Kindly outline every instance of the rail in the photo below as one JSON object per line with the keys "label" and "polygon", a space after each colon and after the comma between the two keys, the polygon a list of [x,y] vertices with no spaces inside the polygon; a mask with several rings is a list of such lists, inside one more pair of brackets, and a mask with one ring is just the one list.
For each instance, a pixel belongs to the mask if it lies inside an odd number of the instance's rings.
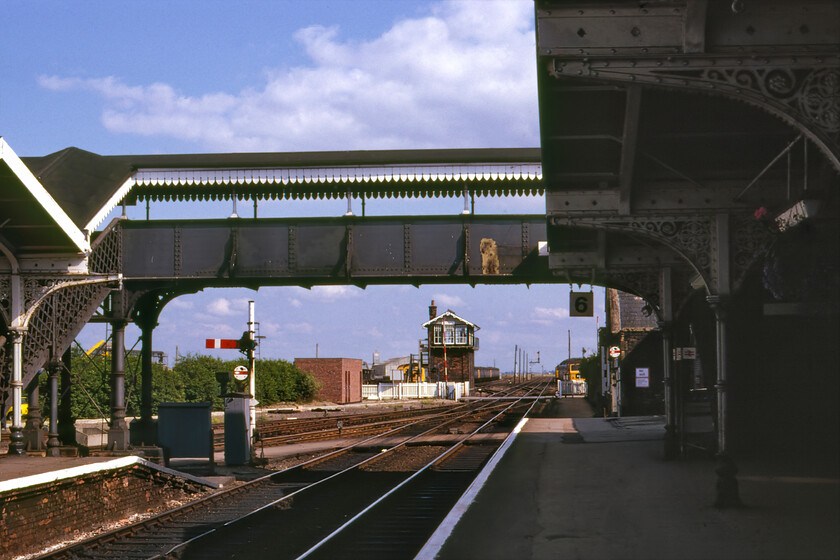
{"label": "rail", "polygon": [[[274,515],[293,504],[295,508],[316,496],[325,495],[328,500],[356,492],[369,504],[369,493],[376,491],[366,483],[372,475],[364,469],[401,453],[414,451],[428,444],[432,450],[444,444],[449,450],[446,454],[435,453],[438,463],[457,457],[467,457],[479,450],[486,454],[491,447],[484,440],[459,452],[459,445],[479,432],[489,422],[487,415],[497,418],[517,403],[497,401],[447,407],[445,411],[420,417],[409,423],[293,467],[226,490],[136,524],[47,555],[41,558],[74,558],[82,555],[87,558],[119,557],[158,558],[185,551],[187,558],[200,547],[202,556],[207,548],[222,554],[223,543],[230,539],[261,515]],[[473,426],[465,436],[458,433],[464,429],[456,426]],[[393,473],[381,473],[383,482],[393,478]],[[311,546],[301,544],[296,555]],[[450,469],[457,477],[465,475],[456,469]],[[355,514],[340,516],[341,523]],[[308,542],[317,542],[323,539],[322,535]],[[285,527],[297,538],[297,531]],[[343,463],[349,463],[346,467],[336,468]],[[309,526],[304,532],[315,529]]]}

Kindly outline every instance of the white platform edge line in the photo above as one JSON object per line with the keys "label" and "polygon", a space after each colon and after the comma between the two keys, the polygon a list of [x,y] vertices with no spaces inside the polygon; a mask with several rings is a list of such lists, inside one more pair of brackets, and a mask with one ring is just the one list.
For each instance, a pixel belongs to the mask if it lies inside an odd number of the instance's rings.
{"label": "white platform edge line", "polygon": [[215,488],[219,486],[207,480],[158,465],[136,456],[127,456],[107,461],[97,462],[70,468],[18,478],[0,482],[0,493],[49,483],[103,471],[117,469],[137,464],[162,472]]}
{"label": "white platform edge line", "polygon": [[528,420],[528,417],[522,419],[491,458],[476,478],[468,488],[415,557],[415,560],[433,560],[437,555],[444,544],[448,540],[457,524],[468,509],[496,466],[513,442]]}

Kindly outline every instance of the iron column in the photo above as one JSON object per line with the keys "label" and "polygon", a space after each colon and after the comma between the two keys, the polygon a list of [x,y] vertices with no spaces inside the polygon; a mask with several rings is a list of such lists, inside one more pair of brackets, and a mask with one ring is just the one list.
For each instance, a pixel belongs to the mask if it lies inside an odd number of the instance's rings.
{"label": "iron column", "polygon": [[672,299],[671,268],[663,267],[660,273],[660,298],[661,320],[658,324],[662,338],[664,393],[665,419],[664,459],[668,460],[676,458],[678,450],[677,445],[677,432],[675,418],[675,394],[674,373],[672,365],[672,322],[673,318]]}
{"label": "iron column", "polygon": [[716,497],[715,506],[719,508],[737,507],[741,505],[738,483],[736,477],[738,470],[732,458],[728,455],[727,438],[728,434],[727,417],[727,359],[726,330],[727,316],[726,301],[723,296],[707,296],[707,301],[715,314],[716,332],[716,361],[717,377],[715,386],[717,401],[716,425],[717,429],[717,460],[715,471],[718,476],[716,487]]}
{"label": "iron column", "polygon": [[153,300],[145,303],[144,313],[141,314],[141,319],[136,321],[141,330],[141,398],[139,423],[134,423],[133,427],[132,444],[140,444],[153,445],[157,444],[157,437],[156,426],[152,416],[153,370],[152,356],[153,348],[153,330],[157,326],[155,308]]}
{"label": "iron column", "polygon": [[13,408],[12,424],[10,428],[10,442],[8,452],[9,455],[25,455],[25,448],[23,440],[21,411],[22,399],[22,342],[24,333],[21,329],[11,330],[13,341],[13,368],[11,385]]}
{"label": "iron column", "polygon": [[60,456],[60,445],[58,430],[59,385],[58,372],[61,367],[61,363],[55,361],[51,351],[51,359],[48,365],[49,375],[49,387],[50,419],[49,434],[47,444],[47,456],[54,457]]}
{"label": "iron column", "polygon": [[112,322],[111,375],[111,420],[108,433],[108,449],[115,451],[122,451],[128,449],[129,435],[125,421],[125,363],[124,330],[127,323],[123,318]]}
{"label": "iron column", "polygon": [[23,431],[25,447],[27,450],[40,451],[43,449],[43,442],[42,419],[40,407],[40,399],[39,382],[40,372],[37,372],[28,386],[28,409],[26,421]]}

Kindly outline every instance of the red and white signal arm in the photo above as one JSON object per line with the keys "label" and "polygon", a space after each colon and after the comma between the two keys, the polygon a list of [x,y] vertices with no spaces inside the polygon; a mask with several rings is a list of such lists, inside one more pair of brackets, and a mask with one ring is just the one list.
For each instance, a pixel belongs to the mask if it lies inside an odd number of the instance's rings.
{"label": "red and white signal arm", "polygon": [[206,348],[211,349],[235,349],[239,348],[239,341],[234,339],[206,339]]}
{"label": "red and white signal arm", "polygon": [[241,382],[247,380],[249,375],[249,371],[247,367],[242,365],[234,367],[233,375],[234,379]]}
{"label": "red and white signal arm", "polygon": [[610,357],[612,358],[616,358],[620,356],[621,352],[621,351],[620,347],[616,346],[611,346],[613,347],[610,347],[608,352]]}

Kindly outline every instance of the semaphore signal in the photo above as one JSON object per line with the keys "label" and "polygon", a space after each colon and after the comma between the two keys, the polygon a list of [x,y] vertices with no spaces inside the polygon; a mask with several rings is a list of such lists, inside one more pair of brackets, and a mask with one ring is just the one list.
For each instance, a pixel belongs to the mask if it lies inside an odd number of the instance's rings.
{"label": "semaphore signal", "polygon": [[251,339],[249,331],[245,331],[240,339],[206,339],[206,349],[237,349],[245,353],[254,350],[256,344],[255,340]]}
{"label": "semaphore signal", "polygon": [[206,348],[211,349],[239,349],[239,340],[233,339],[206,339]]}

